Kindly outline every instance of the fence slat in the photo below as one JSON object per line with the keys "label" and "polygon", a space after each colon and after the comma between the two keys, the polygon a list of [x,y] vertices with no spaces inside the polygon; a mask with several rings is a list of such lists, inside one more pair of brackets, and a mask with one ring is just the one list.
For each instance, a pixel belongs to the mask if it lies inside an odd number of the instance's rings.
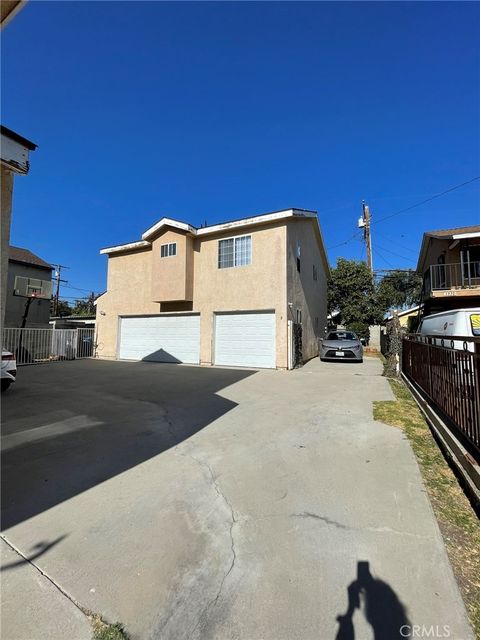
{"label": "fence slat", "polygon": [[412,334],[404,337],[402,345],[402,371],[411,381],[423,391],[432,403],[450,420],[453,425],[476,450],[480,453],[480,338],[460,338],[465,347],[458,350],[459,337],[448,338],[449,347],[444,345],[444,341],[434,337]]}
{"label": "fence slat", "polygon": [[2,348],[15,354],[18,365],[37,364],[49,363],[53,361],[95,357],[95,328],[58,329],[50,328],[46,329],[40,328],[4,328],[2,338]]}

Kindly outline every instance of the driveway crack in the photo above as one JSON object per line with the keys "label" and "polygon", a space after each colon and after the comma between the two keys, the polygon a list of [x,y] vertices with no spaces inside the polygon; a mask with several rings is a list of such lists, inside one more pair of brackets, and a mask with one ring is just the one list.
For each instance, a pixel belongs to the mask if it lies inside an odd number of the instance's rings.
{"label": "driveway crack", "polygon": [[211,608],[216,606],[221,596],[226,580],[234,569],[237,557],[234,534],[234,528],[238,521],[233,506],[228,498],[222,490],[217,480],[217,478],[210,464],[206,461],[200,459],[189,453],[180,455],[186,455],[196,462],[199,466],[207,469],[211,479],[211,483],[217,494],[225,503],[231,515],[231,519],[229,529],[231,552],[232,555],[230,564],[223,576],[218,590],[216,595],[205,607],[200,615],[198,620],[192,631],[193,634]]}

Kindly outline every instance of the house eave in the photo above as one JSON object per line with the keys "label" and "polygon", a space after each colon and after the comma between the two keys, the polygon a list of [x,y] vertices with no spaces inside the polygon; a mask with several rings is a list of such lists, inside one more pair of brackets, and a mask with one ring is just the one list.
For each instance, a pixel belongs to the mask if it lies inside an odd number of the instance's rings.
{"label": "house eave", "polygon": [[109,255],[114,253],[118,253],[128,251],[133,251],[146,248],[151,247],[151,243],[143,240],[120,245],[110,247],[102,248],[99,253]]}

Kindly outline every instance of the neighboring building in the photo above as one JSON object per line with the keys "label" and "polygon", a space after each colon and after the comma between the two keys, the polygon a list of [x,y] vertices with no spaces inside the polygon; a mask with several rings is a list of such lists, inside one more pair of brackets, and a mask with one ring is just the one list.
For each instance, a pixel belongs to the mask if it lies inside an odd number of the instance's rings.
{"label": "neighboring building", "polygon": [[6,292],[5,327],[21,327],[22,321],[28,300],[31,295],[37,295],[41,296],[28,303],[28,313],[25,327],[49,328],[52,266],[27,249],[10,246],[9,250],[8,271],[8,278]]}
{"label": "neighboring building", "polygon": [[126,359],[274,368],[291,368],[294,361],[294,339],[301,324],[303,360],[318,355],[318,338],[324,335],[327,315],[327,280],[329,269],[316,212],[296,209],[281,211],[199,228],[173,219],[163,218],[144,233],[140,241],[102,249],[100,253],[108,255],[107,291],[97,299],[97,350],[100,357]]}
{"label": "neighboring building", "polygon": [[[1,140],[1,200],[0,204],[1,212],[1,291],[0,322],[3,326],[5,318],[5,309],[7,290],[7,281],[12,203],[14,174],[24,175],[28,173],[29,167],[29,152],[36,149],[36,145],[4,126],[0,126]],[[21,3],[9,2],[11,11],[2,5],[2,12],[5,8],[5,19]],[[2,13],[2,22],[4,17]]]}
{"label": "neighboring building", "polygon": [[480,306],[480,225],[471,226],[444,230],[429,231],[424,234],[417,267],[417,271],[423,278],[421,301],[424,307],[424,316],[450,309],[467,307]]}
{"label": "neighboring building", "polygon": [[57,329],[94,328],[96,323],[96,315],[72,315],[70,316],[52,316],[50,319],[50,326]]}
{"label": "neighboring building", "polygon": [[[419,316],[420,308],[420,304],[396,313],[401,327],[405,328],[408,332],[412,331],[417,327],[413,327],[417,322]],[[393,320],[393,314],[389,314],[385,319],[385,323],[387,324]]]}

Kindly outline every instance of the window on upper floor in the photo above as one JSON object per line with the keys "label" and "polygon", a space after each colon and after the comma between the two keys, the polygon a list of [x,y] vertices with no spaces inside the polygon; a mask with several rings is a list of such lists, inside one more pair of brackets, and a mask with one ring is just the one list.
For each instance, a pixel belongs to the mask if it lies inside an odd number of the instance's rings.
{"label": "window on upper floor", "polygon": [[226,268],[244,266],[251,264],[251,235],[246,236],[242,236],[220,240],[218,244],[218,268]]}
{"label": "window on upper floor", "polygon": [[317,270],[316,265],[313,265],[313,280],[316,281],[317,281]]}
{"label": "window on upper floor", "polygon": [[170,243],[166,244],[162,244],[161,247],[161,256],[162,258],[167,257],[176,256],[176,243]]}

